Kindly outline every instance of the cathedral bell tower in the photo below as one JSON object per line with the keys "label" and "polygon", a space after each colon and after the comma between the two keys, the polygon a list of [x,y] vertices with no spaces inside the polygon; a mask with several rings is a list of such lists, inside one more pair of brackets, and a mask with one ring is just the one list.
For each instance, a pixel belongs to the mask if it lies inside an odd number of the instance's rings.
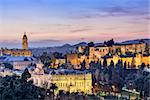
{"label": "cathedral bell tower", "polygon": [[25,31],[22,39],[22,49],[26,49],[27,51],[28,47],[28,39]]}

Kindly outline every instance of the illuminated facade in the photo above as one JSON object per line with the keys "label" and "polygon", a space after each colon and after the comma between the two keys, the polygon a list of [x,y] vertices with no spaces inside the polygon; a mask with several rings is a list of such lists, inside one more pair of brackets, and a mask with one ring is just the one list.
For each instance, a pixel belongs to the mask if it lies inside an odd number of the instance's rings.
{"label": "illuminated facade", "polygon": [[58,59],[55,58],[51,60],[52,62],[50,68],[57,68],[61,65],[66,63],[66,59],[62,58],[56,58]]}
{"label": "illuminated facade", "polygon": [[[150,62],[149,47],[146,43],[142,42],[138,42],[140,43],[136,43],[120,44],[116,44],[112,46],[110,46],[102,45],[93,47],[89,47],[89,49],[86,49],[87,50],[89,50],[89,55],[86,55],[82,52],[85,51],[85,48],[86,47],[82,48],[83,47],[78,48],[78,52],[83,54],[79,56],[80,55],[73,56],[74,54],[70,54],[71,56],[67,58],[69,62],[73,65],[80,65],[85,59],[86,65],[87,70],[89,68],[88,64],[92,61],[96,62],[99,61],[103,62],[105,56],[108,64],[106,65],[109,65],[111,60],[115,63],[113,64],[117,64],[118,60],[122,60],[124,64],[125,60],[127,64],[130,68],[134,68],[138,69],[143,62],[148,68],[150,64]],[[145,51],[147,50],[148,52]]]}
{"label": "illuminated facade", "polygon": [[28,39],[26,33],[24,33],[24,35],[22,39],[22,49],[28,50],[26,49],[28,49]]}
{"label": "illuminated facade", "polygon": [[2,54],[0,55],[5,55],[18,56],[28,56],[26,57],[32,56],[32,52],[29,50],[28,49],[28,39],[25,33],[22,39],[22,49],[3,49],[3,48],[0,50]]}
{"label": "illuminated facade", "polygon": [[143,54],[145,52],[146,48],[146,43],[134,43],[130,44],[117,44],[113,46],[112,47],[112,53],[118,52],[122,52],[120,53],[125,54],[127,52],[138,53],[142,53]]}
{"label": "illuminated facade", "polygon": [[74,92],[83,92],[87,94],[91,94],[92,92],[92,78],[91,74],[87,73],[89,74],[70,74],[56,75],[52,75],[48,74],[38,75],[32,74],[32,76],[30,80],[33,80],[33,84],[35,84],[37,86],[48,88],[50,88],[51,83],[57,84],[55,85],[58,87],[57,92],[60,90],[63,90],[67,92],[67,91],[71,93]]}
{"label": "illuminated facade", "polygon": [[78,60],[78,54],[74,53],[70,53],[72,54],[67,54],[67,63],[68,63],[72,64],[74,69],[80,69],[80,65],[79,67],[80,63]]}
{"label": "illuminated facade", "polygon": [[[147,44],[143,42],[138,42],[140,43],[135,43],[121,44],[116,44],[112,46],[110,46],[102,45],[94,47],[89,47],[89,58],[94,59],[96,58],[94,57],[98,57],[99,58],[104,56],[109,53],[114,54],[116,53],[125,54],[128,52],[133,53],[140,53],[144,54],[147,48],[148,49],[149,49],[149,45],[148,47]],[[85,49],[85,47],[80,47],[79,49],[78,47],[78,52],[80,52],[80,53],[84,51]]]}
{"label": "illuminated facade", "polygon": [[30,50],[20,49],[2,49],[2,51],[3,55],[7,55],[16,56],[32,56],[32,52]]}
{"label": "illuminated facade", "polygon": [[[117,54],[115,55],[106,57],[107,63],[107,65],[110,65],[111,59],[114,63],[115,66],[117,64],[119,60],[123,61],[124,64],[126,61],[127,67],[128,68],[133,68],[138,69],[143,62],[146,66],[146,67],[150,67],[150,56],[148,55],[138,54],[130,56],[126,56],[118,55]],[[88,64],[92,61],[97,62],[97,61],[101,61],[103,63],[104,58],[102,57],[103,58],[88,59],[86,57],[82,56],[79,58],[78,57],[78,62],[82,62],[84,59],[86,62],[86,68],[88,69],[89,68]]]}
{"label": "illuminated facade", "polygon": [[79,46],[78,49],[79,54],[80,53],[84,53],[85,50],[87,46]]}
{"label": "illuminated facade", "polygon": [[70,74],[68,75],[52,75],[51,83],[52,81],[52,83],[56,83],[56,84],[58,88],[58,90],[60,90],[69,91],[70,93],[75,92],[83,92],[89,94],[93,93],[92,92],[92,79],[91,74]]}
{"label": "illuminated facade", "polygon": [[[128,68],[133,68],[138,69],[143,62],[147,67],[150,67],[149,64],[150,66],[150,56],[142,55],[143,54],[138,54],[134,56],[122,56],[114,55],[113,57],[109,57],[105,60],[107,60],[107,64],[110,65],[111,59],[114,63],[115,66],[117,64],[119,60],[123,61],[123,65],[126,61],[127,67]],[[103,59],[101,59],[99,60],[103,62]]]}
{"label": "illuminated facade", "polygon": [[99,58],[103,57],[104,56],[109,53],[110,50],[109,49],[111,48],[104,45],[102,46],[97,46],[95,49],[95,54],[94,55]]}

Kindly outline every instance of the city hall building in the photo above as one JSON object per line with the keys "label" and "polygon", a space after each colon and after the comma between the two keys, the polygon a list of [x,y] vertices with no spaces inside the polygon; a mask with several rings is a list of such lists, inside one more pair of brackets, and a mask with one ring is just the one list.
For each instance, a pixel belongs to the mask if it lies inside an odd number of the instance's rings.
{"label": "city hall building", "polygon": [[64,91],[72,93],[75,92],[82,92],[87,94],[91,94],[92,92],[92,77],[91,73],[87,73],[79,72],[81,73],[76,72],[70,73],[66,72],[68,73],[54,74],[55,75],[51,74],[32,74],[32,76],[30,80],[33,80],[33,84],[40,87],[46,88],[50,88],[51,84],[52,83],[57,84],[55,85],[59,88],[55,91],[58,92],[60,90],[64,90]]}

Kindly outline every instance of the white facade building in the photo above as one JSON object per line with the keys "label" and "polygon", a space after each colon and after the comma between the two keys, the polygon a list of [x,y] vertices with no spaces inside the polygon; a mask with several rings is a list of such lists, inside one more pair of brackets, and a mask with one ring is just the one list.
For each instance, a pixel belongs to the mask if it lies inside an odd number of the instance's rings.
{"label": "white facade building", "polygon": [[13,67],[13,69],[22,70],[23,70],[32,64],[34,64],[38,63],[37,59],[33,57],[29,57],[19,56],[0,56],[0,63],[2,64],[7,63],[12,65]]}

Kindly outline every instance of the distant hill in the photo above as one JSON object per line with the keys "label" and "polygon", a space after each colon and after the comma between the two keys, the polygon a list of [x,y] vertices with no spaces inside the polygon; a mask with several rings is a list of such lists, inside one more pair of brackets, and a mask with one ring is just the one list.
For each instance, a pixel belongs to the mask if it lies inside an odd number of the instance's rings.
{"label": "distant hill", "polygon": [[81,46],[85,46],[89,45],[85,42],[81,42],[79,43],[74,45],[72,45],[76,47]]}
{"label": "distant hill", "polygon": [[137,39],[135,40],[131,40],[120,42],[123,44],[138,43],[141,41],[145,42],[150,45],[150,39]]}
{"label": "distant hill", "polygon": [[[61,46],[53,47],[49,47],[37,48],[33,48],[31,49],[33,54],[33,55],[38,56],[39,54],[43,54],[43,52],[51,53],[56,52],[63,53],[64,54],[72,52],[75,52],[77,47],[80,46],[86,46],[89,44],[85,42],[80,42],[82,43],[74,44],[76,45],[65,44]],[[139,43],[141,40],[149,44],[150,46],[150,39],[138,39],[134,40],[124,41],[118,44],[126,44],[135,43]],[[95,46],[101,45],[104,43],[95,43]]]}
{"label": "distant hill", "polygon": [[56,52],[63,53],[64,54],[68,53],[75,52],[77,47],[80,46],[87,46],[87,43],[86,42],[82,42],[74,45],[66,44],[65,44],[61,46],[54,47],[50,47],[36,48],[32,48],[31,50],[33,54],[33,55],[38,56],[39,54],[43,54],[43,52],[51,53]]}

